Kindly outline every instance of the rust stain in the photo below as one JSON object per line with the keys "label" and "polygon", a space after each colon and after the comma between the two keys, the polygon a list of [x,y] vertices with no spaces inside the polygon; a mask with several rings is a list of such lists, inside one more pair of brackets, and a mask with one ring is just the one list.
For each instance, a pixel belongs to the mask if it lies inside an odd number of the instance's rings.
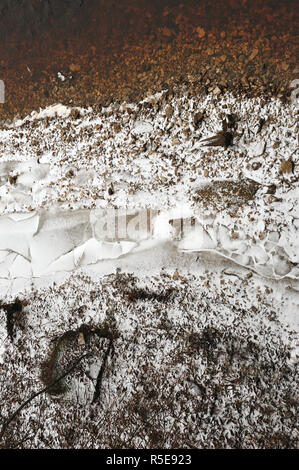
{"label": "rust stain", "polygon": [[[269,94],[289,99],[289,84],[293,79],[297,61],[296,26],[298,22],[297,2],[290,0],[279,2],[272,0],[205,0],[201,1],[189,0],[125,0],[22,0],[2,0],[0,7],[0,79],[5,81],[6,101],[0,105],[0,118],[10,118],[17,114],[25,114],[36,108],[58,102],[77,105],[106,104],[113,100],[137,100],[145,93],[156,91],[164,87],[170,88],[177,83],[187,86],[193,92],[212,91],[216,86],[220,93],[226,90],[244,91],[248,94]],[[58,79],[58,71],[64,76],[65,80]]]}

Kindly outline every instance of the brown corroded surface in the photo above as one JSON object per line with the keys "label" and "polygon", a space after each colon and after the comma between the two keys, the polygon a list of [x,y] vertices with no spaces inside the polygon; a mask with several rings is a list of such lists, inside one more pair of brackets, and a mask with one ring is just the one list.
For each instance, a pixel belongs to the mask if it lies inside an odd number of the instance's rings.
{"label": "brown corroded surface", "polygon": [[[12,117],[57,102],[76,105],[105,104],[112,100],[137,100],[143,95],[177,84],[186,84],[192,93],[211,92],[219,95],[227,90],[245,91],[247,95],[267,94],[289,99],[291,81],[298,77],[295,71],[297,63],[296,28],[298,21],[298,9],[294,0],[206,0],[202,1],[190,0],[126,0],[49,0],[42,2],[35,0],[1,0],[0,5],[0,79],[4,80],[6,89],[6,103],[0,105],[0,119]],[[58,76],[58,71],[66,78],[63,82]]]}

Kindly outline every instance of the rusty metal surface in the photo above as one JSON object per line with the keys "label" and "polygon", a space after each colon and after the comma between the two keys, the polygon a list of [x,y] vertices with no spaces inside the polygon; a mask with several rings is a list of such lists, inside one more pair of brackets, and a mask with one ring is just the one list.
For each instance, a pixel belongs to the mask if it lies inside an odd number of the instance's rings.
{"label": "rusty metal surface", "polygon": [[[244,90],[248,93],[262,93],[280,95],[284,98],[289,95],[289,83],[293,79],[297,63],[296,28],[298,24],[298,10],[296,1],[221,0],[217,1],[207,0],[150,0],[0,0],[0,78],[5,82],[6,92],[5,104],[0,104],[0,119],[26,113],[33,109],[58,101],[76,104],[105,104],[112,99],[138,100],[144,93],[177,83],[186,83],[197,91],[208,91],[211,83],[219,85],[221,90]],[[63,84],[57,77],[58,71],[68,78]]]}

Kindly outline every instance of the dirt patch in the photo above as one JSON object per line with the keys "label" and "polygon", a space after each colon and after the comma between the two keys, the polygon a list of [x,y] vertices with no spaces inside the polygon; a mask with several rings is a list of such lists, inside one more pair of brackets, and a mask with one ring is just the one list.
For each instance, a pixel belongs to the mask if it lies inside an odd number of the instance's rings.
{"label": "dirt patch", "polygon": [[18,327],[23,327],[22,317],[23,307],[28,304],[24,301],[22,301],[17,297],[14,302],[7,304],[0,302],[0,309],[4,309],[6,316],[6,324],[7,334],[11,341],[13,341],[16,335],[16,331]]}
{"label": "dirt patch", "polygon": [[260,96],[264,94],[290,99],[290,83],[296,78],[296,29],[298,13],[296,2],[292,0],[277,2],[273,0],[244,2],[228,1],[215,8],[215,1],[196,2],[192,0],[172,1],[135,1],[129,2],[58,1],[48,2],[5,2],[0,11],[0,29],[1,33],[0,54],[0,79],[4,80],[6,89],[6,103],[0,106],[0,118],[10,118],[17,114],[27,114],[32,110],[58,102],[76,105],[106,105],[115,100],[138,101],[146,94],[172,87],[178,83],[187,85],[192,94],[211,92],[217,97],[227,90]]}
{"label": "dirt patch", "polygon": [[[52,386],[47,390],[50,395],[57,396],[64,395],[69,389],[69,383],[70,376],[66,376],[61,380],[57,381],[58,378],[64,374],[79,357],[88,353],[92,356],[97,356],[101,351],[104,342],[108,340],[111,341],[116,336],[115,333],[104,324],[98,328],[82,325],[79,329],[72,331],[68,331],[54,341],[54,346],[48,358],[42,365],[41,378],[43,384],[47,387]],[[79,371],[79,377],[84,372]],[[54,382],[53,386],[50,385]]]}
{"label": "dirt patch", "polygon": [[194,197],[194,201],[216,209],[228,209],[236,207],[242,207],[250,201],[253,200],[256,193],[260,186],[261,185],[252,180],[244,180],[246,179],[238,181],[216,181],[210,184],[205,185],[204,187],[197,190]]}

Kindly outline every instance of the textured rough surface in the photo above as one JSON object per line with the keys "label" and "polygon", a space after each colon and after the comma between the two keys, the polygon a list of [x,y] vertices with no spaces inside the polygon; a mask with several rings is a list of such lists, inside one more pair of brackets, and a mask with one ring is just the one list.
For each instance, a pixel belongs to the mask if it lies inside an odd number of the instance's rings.
{"label": "textured rough surface", "polygon": [[244,91],[249,95],[259,96],[263,94],[290,98],[290,84],[298,75],[296,32],[298,21],[297,1],[293,0],[279,2],[275,0],[257,1],[220,0],[215,8],[215,0],[196,1],[192,0],[170,1],[162,0],[106,1],[84,0],[14,1],[1,2],[0,17],[0,78],[6,82],[6,103],[0,106],[0,118],[12,118],[17,113],[25,115],[35,109],[59,102],[84,106],[96,103],[100,106],[109,104],[113,100],[139,101],[147,92],[153,93],[180,83],[187,83],[192,94],[212,92],[217,96],[226,91]]}
{"label": "textured rough surface", "polygon": [[[70,276],[64,283],[26,295],[28,304],[16,329],[16,337],[8,342],[4,363],[6,372],[1,384],[1,419],[5,419],[30,395],[42,388],[45,378],[64,371],[77,359],[88,354],[68,376],[66,382],[33,400],[8,427],[2,438],[1,447],[74,448],[282,448],[296,447],[296,393],[297,367],[290,359],[294,334],[283,324],[278,299],[279,288],[272,291],[271,285],[261,286],[258,279],[244,280],[234,277],[227,277],[216,270],[195,277],[182,272],[175,275],[170,273],[142,278],[124,274],[111,275],[97,281],[83,275]],[[102,376],[100,394],[95,395],[97,379],[109,341],[113,341]],[[78,326],[86,337],[84,344],[78,342]],[[15,382],[23,385],[16,391]],[[91,335],[93,329],[100,333]]]}
{"label": "textured rough surface", "polygon": [[298,396],[299,227],[298,102],[296,98],[298,79],[296,39],[298,19],[297,2],[268,0],[174,0],[1,0],[0,5],[0,86],[5,89],[5,101],[0,108],[0,448],[251,448],[298,448],[297,412]]}

